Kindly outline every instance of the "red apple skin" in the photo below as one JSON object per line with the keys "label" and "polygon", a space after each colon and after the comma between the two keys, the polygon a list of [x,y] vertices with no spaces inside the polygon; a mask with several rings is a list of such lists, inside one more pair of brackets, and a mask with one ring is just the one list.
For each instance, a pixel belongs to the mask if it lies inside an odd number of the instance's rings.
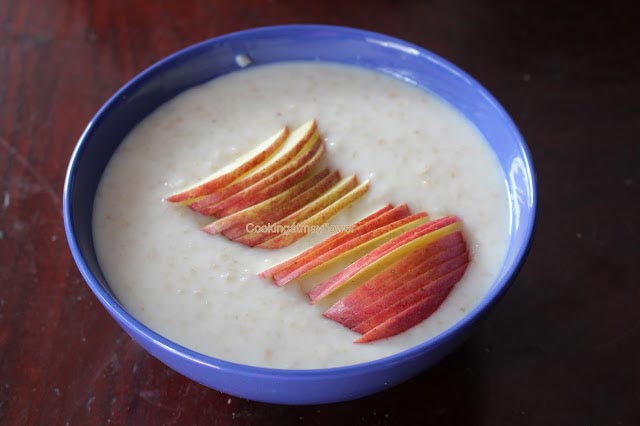
{"label": "red apple skin", "polygon": [[219,217],[224,217],[263,201],[280,193],[306,178],[311,172],[314,166],[321,160],[324,150],[317,152],[317,155],[281,179],[273,182],[265,187],[261,182],[239,192],[217,204],[208,207],[204,210],[204,214]]}
{"label": "red apple skin", "polygon": [[427,216],[426,212],[421,212],[397,220],[386,225],[379,227],[348,241],[341,245],[311,260],[304,265],[293,271],[283,277],[276,280],[276,285],[282,286],[288,283],[314,268],[329,260],[370,240],[423,217]]}
{"label": "red apple skin", "polygon": [[[337,171],[330,172],[328,168],[314,176],[310,186],[305,185],[304,190],[291,195],[294,199],[288,199],[278,203],[270,209],[263,212],[256,216],[246,220],[241,220],[222,232],[224,236],[235,241],[239,238],[245,235],[255,235],[252,233],[247,233],[246,229],[246,225],[250,222],[257,226],[273,223],[293,212],[310,202],[335,185],[340,179],[340,173]],[[245,243],[241,240],[236,242]]]}
{"label": "red apple skin", "polygon": [[345,297],[337,302],[325,312],[324,316],[340,323],[349,328],[353,327],[363,320],[381,310],[385,305],[379,302],[404,284],[428,270],[448,260],[465,253],[466,247],[461,232],[456,232],[445,236],[398,261],[365,283],[359,286]]}
{"label": "red apple skin", "polygon": [[[430,269],[391,292],[363,310],[364,311],[355,315],[359,318],[366,318],[351,328],[356,332],[365,333],[390,318],[394,316],[423,298],[445,291],[448,293],[453,286],[462,276],[469,262],[468,252],[464,253]],[[456,270],[461,270],[460,276],[453,275],[447,279],[441,279]]]}
{"label": "red apple skin", "polygon": [[466,264],[438,280],[442,282],[448,281],[446,285],[442,285],[443,290],[427,296],[420,297],[417,302],[375,327],[371,329],[355,341],[355,343],[366,343],[396,335],[405,331],[420,323],[426,319],[436,311],[444,301],[453,287],[460,279],[463,275],[466,268]]}
{"label": "red apple skin", "polygon": [[439,219],[433,220],[408,231],[380,246],[358,260],[348,266],[342,271],[316,286],[308,293],[311,303],[315,303],[342,285],[342,283],[356,274],[361,270],[384,255],[409,242],[426,234],[460,221],[456,216],[448,216]]}
{"label": "red apple skin", "polygon": [[312,158],[320,151],[322,156],[326,150],[323,139],[319,138],[312,148],[301,156],[270,173],[261,171],[250,175],[231,184],[190,204],[189,207],[193,210],[205,215],[210,215],[206,209],[250,187],[254,187],[256,190],[264,188],[285,177],[303,165]]}
{"label": "red apple skin", "polygon": [[361,227],[379,217],[393,208],[390,203],[354,224],[352,232],[342,231],[337,233],[325,240],[295,256],[258,274],[263,278],[274,279],[281,274],[285,275],[296,268],[305,264],[308,260],[320,255],[342,243],[361,234],[357,233]]}
{"label": "red apple skin", "polygon": [[[213,234],[221,233],[226,230],[236,225],[240,225],[244,226],[248,223],[257,221],[269,213],[277,214],[278,212],[287,210],[287,205],[289,200],[281,199],[276,198],[284,195],[279,194],[271,199],[265,200],[263,205],[259,206],[253,206],[229,216],[217,220],[203,227],[202,230],[208,233]],[[330,174],[330,170],[326,168],[320,172],[309,177],[295,185],[286,191],[291,191],[288,195],[292,197],[304,192],[311,188]]]}

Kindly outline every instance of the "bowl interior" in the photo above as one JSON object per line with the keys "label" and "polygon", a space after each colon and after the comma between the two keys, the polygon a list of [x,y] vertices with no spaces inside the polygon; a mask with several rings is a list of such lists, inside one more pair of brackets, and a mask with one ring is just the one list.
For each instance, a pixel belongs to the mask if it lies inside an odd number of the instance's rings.
{"label": "bowl interior", "polygon": [[465,318],[472,319],[503,291],[522,260],[528,246],[535,219],[535,181],[527,147],[513,122],[494,98],[471,77],[447,61],[418,47],[390,37],[365,31],[323,26],[286,26],[252,30],[221,37],[192,46],[161,61],[142,73],[117,92],[100,110],[83,133],[71,159],[65,184],[64,205],[65,227],[73,255],[83,276],[103,303],[117,304],[101,271],[93,245],[92,224],[93,199],[101,176],[112,154],[131,129],[157,107],[186,89],[240,68],[234,58],[239,54],[249,55],[255,65],[294,60],[329,61],[369,68],[401,79],[438,95],[464,114],[486,138],[495,152],[504,172],[510,202],[510,240],[508,252],[498,279],[480,306]]}

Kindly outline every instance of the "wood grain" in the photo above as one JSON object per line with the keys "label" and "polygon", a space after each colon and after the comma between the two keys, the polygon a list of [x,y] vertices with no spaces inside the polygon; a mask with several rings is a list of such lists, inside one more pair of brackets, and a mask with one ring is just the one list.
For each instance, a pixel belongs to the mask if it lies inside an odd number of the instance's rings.
{"label": "wood grain", "polygon": [[[283,1],[192,2],[0,0],[0,331],[0,424],[410,424],[428,421],[441,425],[640,424],[640,340],[638,268],[640,157],[640,70],[638,8],[630,2],[439,1],[305,2]],[[433,368],[408,383],[358,401],[314,407],[290,407],[262,404],[227,396],[185,379],[152,358],[119,329],[86,287],[72,261],[65,241],[61,213],[61,195],[66,163],[84,126],[104,101],[133,75],[171,52],[210,37],[250,27],[296,22],[340,24],[383,32],[417,43],[457,63],[489,88],[512,114],[530,145],[538,174],[540,195],[539,226],[531,254],[513,288],[464,345]]]}

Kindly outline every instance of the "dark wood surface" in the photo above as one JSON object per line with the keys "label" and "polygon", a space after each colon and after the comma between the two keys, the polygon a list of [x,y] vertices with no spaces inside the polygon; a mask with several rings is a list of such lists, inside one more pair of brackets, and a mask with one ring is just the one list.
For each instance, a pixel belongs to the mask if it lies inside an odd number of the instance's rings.
{"label": "dark wood surface", "polygon": [[[443,425],[640,425],[640,287],[638,282],[640,197],[640,14],[632,4],[600,2],[448,1],[297,2],[289,1],[223,1],[173,2],[48,0],[0,0],[0,424],[180,424],[409,424],[419,422]],[[531,147],[539,181],[539,221],[533,249],[513,288],[465,344],[433,368],[409,382],[379,394],[347,403],[306,407],[268,405],[230,397],[187,380],[148,355],[115,324],[85,285],[69,254],[62,225],[61,196],[65,167],[76,141],[89,119],[109,96],[135,74],[171,52],[206,38],[245,28],[284,23],[328,23],[372,29],[417,43],[457,63],[490,89],[513,116]]]}

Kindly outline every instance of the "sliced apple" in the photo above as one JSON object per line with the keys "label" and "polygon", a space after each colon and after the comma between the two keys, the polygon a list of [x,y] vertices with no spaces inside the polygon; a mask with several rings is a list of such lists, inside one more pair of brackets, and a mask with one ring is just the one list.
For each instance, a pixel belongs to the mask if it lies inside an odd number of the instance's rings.
{"label": "sliced apple", "polygon": [[328,191],[309,204],[282,219],[277,223],[280,225],[288,225],[296,223],[303,220],[326,207],[351,190],[358,184],[355,174],[344,178]]}
{"label": "sliced apple", "polygon": [[311,273],[318,273],[334,267],[338,264],[351,263],[361,258],[376,248],[406,232],[418,227],[428,221],[428,216],[423,212],[417,214],[419,217],[398,227],[358,245],[350,250],[346,250],[329,260],[317,266],[313,269],[305,273],[305,275]]}
{"label": "sliced apple", "polygon": [[274,249],[285,247],[290,245],[302,238],[315,226],[320,226],[326,222],[335,215],[350,205],[365,194],[369,188],[369,181],[365,181],[360,184],[320,211],[316,213],[299,223],[302,232],[293,232],[283,233],[265,241],[257,246],[261,248]]}
{"label": "sliced apple", "polygon": [[409,329],[423,321],[435,312],[444,301],[453,287],[463,276],[467,265],[464,265],[437,280],[431,286],[436,286],[442,291],[429,294],[425,291],[423,295],[419,292],[415,293],[416,302],[407,308],[368,331],[354,342],[359,343],[366,343],[396,335]]}
{"label": "sliced apple", "polygon": [[353,263],[339,273],[313,288],[308,294],[313,304],[339,288],[345,286],[363,282],[374,276],[388,266],[407,254],[444,236],[459,230],[461,226],[458,217],[451,216],[426,223],[395,238],[382,245]]}
{"label": "sliced apple", "polygon": [[283,276],[276,278],[276,285],[282,286],[318,268],[327,268],[336,262],[340,259],[351,258],[356,256],[360,257],[395,237],[426,222],[429,218],[425,212],[421,212],[416,214],[405,217],[379,227],[346,242],[333,249],[314,258],[305,264]]}
{"label": "sliced apple", "polygon": [[[274,279],[275,282],[279,276],[285,276],[289,273],[305,264],[312,259],[323,254],[328,251],[351,239],[355,238],[373,228],[368,227],[371,223],[376,227],[374,222],[390,210],[399,210],[400,206],[395,208],[390,204],[387,205],[361,220],[353,225],[351,230],[340,231],[318,244],[289,259],[262,272],[259,275],[265,278]],[[409,214],[408,208],[405,203],[403,209],[404,217]]]}
{"label": "sliced apple", "polygon": [[[318,180],[314,185],[290,199],[286,198],[279,201],[275,208],[265,209],[260,213],[260,217],[253,218],[251,221],[255,227],[274,223],[316,199],[326,192],[340,181],[340,174],[337,170],[330,173],[327,168],[325,173],[324,171],[322,179]],[[247,232],[247,222],[241,222],[223,231],[223,235],[228,238],[246,245],[250,245],[248,239],[242,238],[245,234],[248,236],[256,234],[256,232]]]}
{"label": "sliced apple", "polygon": [[384,306],[389,304],[388,295],[408,281],[443,262],[444,262],[467,251],[461,231],[445,236],[430,244],[409,254],[405,257],[390,265],[383,271],[355,289],[345,297],[341,299],[322,315],[340,323],[351,329],[360,322],[381,310]]}
{"label": "sliced apple", "polygon": [[[437,294],[450,288],[437,285],[440,278],[463,266],[466,268],[466,266],[470,260],[466,251],[457,256],[446,261],[427,270],[423,273],[408,281],[392,292],[386,295],[376,302],[376,306],[365,308],[361,314],[357,316],[363,319],[354,326],[350,327],[355,331],[361,333],[365,333],[390,318],[417,302],[416,298],[420,298],[424,296]],[[448,285],[451,281],[444,281]]]}
{"label": "sliced apple", "polygon": [[[276,227],[290,226],[309,217],[322,209],[352,189],[357,185],[357,181],[356,177],[352,175],[343,179],[323,194],[318,197],[301,208],[282,218],[275,223]],[[261,243],[274,235],[277,235],[277,232],[270,233],[267,232],[263,233],[250,233],[237,239],[236,241],[253,247]]]}
{"label": "sliced apple", "polygon": [[[222,201],[247,188],[260,184],[257,188],[265,187],[283,178],[304,164],[321,149],[325,151],[324,142],[314,127],[310,129],[302,125],[301,127],[293,131],[281,149],[258,167],[245,176],[229,185],[215,192],[193,201],[189,206],[194,210],[204,214],[208,214],[205,209]],[[308,134],[313,129],[314,133]]]}
{"label": "sliced apple", "polygon": [[309,249],[298,257],[291,259],[288,264],[276,271],[271,277],[277,285],[284,285],[294,279],[302,276],[307,273],[317,271],[331,267],[338,262],[343,262],[347,259],[360,257],[378,246],[400,234],[427,221],[427,213],[420,213],[406,220],[401,220],[411,215],[406,203],[393,208],[354,228],[351,232],[341,235],[334,239],[333,237],[318,245]]}
{"label": "sliced apple", "polygon": [[[265,181],[272,181],[271,176],[241,191],[217,204],[209,206],[202,211],[207,215],[214,215],[218,217],[224,217],[258,203],[274,196],[282,192],[305,178],[322,158],[325,152],[324,146],[322,146],[316,152],[308,161],[279,180],[275,180],[270,183]],[[280,173],[276,172],[274,175]]]}
{"label": "sliced apple", "polygon": [[215,191],[229,184],[260,164],[268,158],[282,146],[287,139],[290,131],[285,127],[262,143],[257,147],[221,169],[182,191],[168,197],[166,201],[175,202],[182,202],[189,199],[199,197]]}
{"label": "sliced apple", "polygon": [[294,271],[337,247],[366,233],[400,219],[407,217],[410,213],[409,209],[405,203],[395,207],[388,203],[387,205],[356,223],[351,230],[338,232],[320,243],[291,258],[260,273],[260,276],[271,279],[276,283]]}
{"label": "sliced apple", "polygon": [[219,219],[202,228],[206,232],[213,234],[219,233],[235,225],[246,224],[253,221],[257,221],[269,212],[278,212],[282,210],[287,211],[286,202],[293,197],[307,190],[315,185],[324,178],[331,174],[327,168],[320,172],[308,177],[301,182],[277,195],[262,202],[228,216]]}

